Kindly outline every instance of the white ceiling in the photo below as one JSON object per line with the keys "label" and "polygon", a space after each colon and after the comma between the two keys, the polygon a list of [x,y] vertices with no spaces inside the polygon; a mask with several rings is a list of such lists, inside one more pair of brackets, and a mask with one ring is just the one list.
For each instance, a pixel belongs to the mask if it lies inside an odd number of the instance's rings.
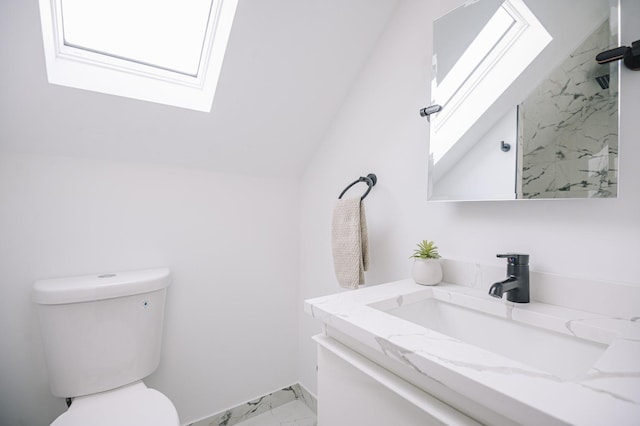
{"label": "white ceiling", "polygon": [[240,0],[212,112],[205,113],[47,84],[37,1],[0,0],[0,150],[85,157],[121,161],[168,165],[265,176],[297,176],[302,172],[339,108],[397,5],[397,0]]}

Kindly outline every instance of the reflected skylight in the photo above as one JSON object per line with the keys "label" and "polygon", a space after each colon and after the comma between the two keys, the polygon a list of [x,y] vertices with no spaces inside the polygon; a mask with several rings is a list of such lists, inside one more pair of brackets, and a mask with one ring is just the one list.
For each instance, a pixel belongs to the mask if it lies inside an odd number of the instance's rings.
{"label": "reflected skylight", "polygon": [[62,20],[65,45],[178,72],[189,75],[197,75],[206,33],[209,14],[212,4],[211,0],[62,0]]}
{"label": "reflected skylight", "polygon": [[432,103],[442,105],[442,111],[432,116],[431,125],[431,153],[434,165],[438,163],[455,144],[503,93],[551,41],[552,37],[522,0],[505,0],[439,85],[435,77],[432,83]]}
{"label": "reflected skylight", "polygon": [[502,7],[500,7],[467,49],[441,83],[437,88],[437,93],[439,104],[445,107],[457,91],[461,89],[463,85],[469,78],[478,65],[482,63],[496,46],[500,40],[516,23],[515,19]]}

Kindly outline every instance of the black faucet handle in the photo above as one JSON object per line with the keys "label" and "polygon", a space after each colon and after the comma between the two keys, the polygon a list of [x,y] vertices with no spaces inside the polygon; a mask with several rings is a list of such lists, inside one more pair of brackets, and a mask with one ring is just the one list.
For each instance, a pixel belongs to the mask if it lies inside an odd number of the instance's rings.
{"label": "black faucet handle", "polygon": [[499,258],[507,258],[508,264],[519,265],[528,265],[529,261],[529,255],[527,254],[521,254],[511,253],[509,254],[497,254],[498,259]]}

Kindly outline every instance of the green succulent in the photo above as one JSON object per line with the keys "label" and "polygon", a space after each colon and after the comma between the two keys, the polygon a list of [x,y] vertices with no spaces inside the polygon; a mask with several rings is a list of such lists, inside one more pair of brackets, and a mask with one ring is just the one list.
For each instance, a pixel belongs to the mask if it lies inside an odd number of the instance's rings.
{"label": "green succulent", "polygon": [[429,259],[437,259],[441,257],[439,253],[437,247],[433,241],[424,240],[417,244],[418,247],[410,258]]}

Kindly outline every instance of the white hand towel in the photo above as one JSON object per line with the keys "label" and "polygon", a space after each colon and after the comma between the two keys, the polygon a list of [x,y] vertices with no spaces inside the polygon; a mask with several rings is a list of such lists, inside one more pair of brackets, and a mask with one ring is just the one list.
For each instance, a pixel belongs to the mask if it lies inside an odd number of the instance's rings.
{"label": "white hand towel", "polygon": [[369,263],[368,238],[364,206],[359,198],[338,199],[333,213],[332,228],[332,246],[335,274],[341,287],[355,289],[361,284],[365,283],[364,271],[368,270]]}

